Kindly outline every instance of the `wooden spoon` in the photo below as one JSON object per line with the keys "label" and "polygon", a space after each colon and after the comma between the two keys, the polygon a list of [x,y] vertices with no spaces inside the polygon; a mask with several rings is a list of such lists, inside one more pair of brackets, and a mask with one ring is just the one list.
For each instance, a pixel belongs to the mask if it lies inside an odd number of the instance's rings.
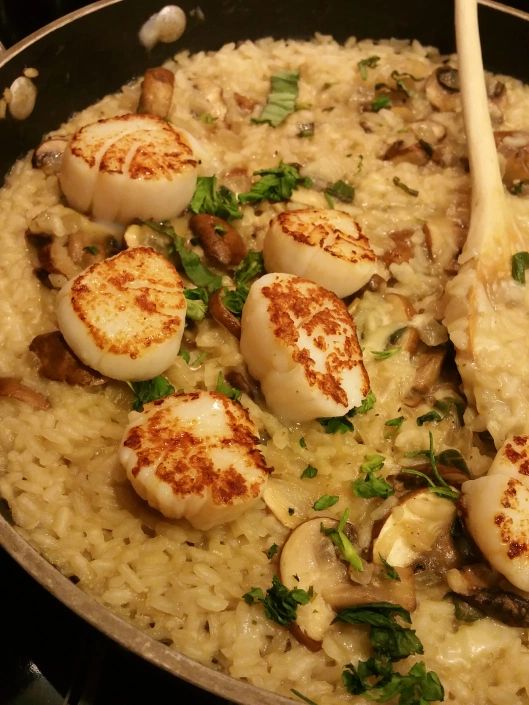
{"label": "wooden spoon", "polygon": [[506,192],[503,186],[489,113],[480,44],[476,0],[456,0],[456,31],[461,92],[470,163],[472,184],[471,218],[468,236],[460,258],[461,269],[447,287],[448,301],[444,320],[456,349],[456,360],[470,405],[474,407],[466,421],[476,431],[489,430],[498,448],[507,435],[529,431],[529,286],[512,279],[512,256],[529,251],[529,229],[519,227],[514,214],[522,202]]}

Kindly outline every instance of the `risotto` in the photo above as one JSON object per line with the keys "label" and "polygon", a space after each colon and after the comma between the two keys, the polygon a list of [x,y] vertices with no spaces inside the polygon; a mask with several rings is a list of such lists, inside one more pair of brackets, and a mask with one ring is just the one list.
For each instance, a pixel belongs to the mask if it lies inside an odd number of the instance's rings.
{"label": "risotto", "polygon": [[[490,568],[466,533],[457,499],[462,481],[486,474],[495,452],[462,395],[444,320],[444,287],[457,271],[457,259],[468,227],[470,186],[455,60],[417,42],[350,40],[341,45],[325,35],[309,41],[262,41],[226,45],[215,53],[179,54],[164,66],[175,76],[165,119],[190,135],[200,154],[197,188],[187,211],[162,223],[109,224],[78,213],[64,200],[56,167],[30,156],[15,164],[0,194],[2,378],[0,441],[3,453],[0,488],[18,531],[57,568],[105,606],[153,637],[193,659],[258,686],[290,696],[293,690],[322,705],[383,697],[373,684],[422,687],[420,702],[441,700],[457,703],[513,705],[529,702],[529,667],[524,596]],[[233,304],[265,270],[259,257],[273,218],[298,211],[346,213],[371,253],[367,278],[354,293],[340,294],[354,323],[369,385],[346,413],[288,422],[249,372],[253,367],[239,344],[241,306]],[[264,467],[272,469],[261,497],[231,519],[206,529],[161,515],[135,492],[117,455],[133,407],[146,413],[174,390],[176,395],[227,394],[258,431]],[[59,352],[42,352],[42,336],[57,330],[56,297],[65,282],[108,255],[136,246],[153,247],[174,262],[188,289],[187,318],[179,353],[163,372],[160,393],[105,377],[77,363],[75,375],[58,369]],[[513,78],[489,78],[490,107],[505,165],[509,163],[508,136],[521,135],[529,113],[529,89]],[[53,135],[60,142],[96,120],[134,113],[148,97],[138,81],[76,115]],[[211,234],[219,242],[234,228],[244,246],[240,256],[225,262],[189,217],[215,211],[196,196],[200,187],[228,206],[215,212]],[[217,285],[204,293],[188,267],[190,252]],[[513,174],[506,185],[524,199],[524,175]],[[331,601],[326,569],[346,592]],[[407,645],[380,646],[384,635],[407,640]],[[254,193],[266,178],[279,190]]]}

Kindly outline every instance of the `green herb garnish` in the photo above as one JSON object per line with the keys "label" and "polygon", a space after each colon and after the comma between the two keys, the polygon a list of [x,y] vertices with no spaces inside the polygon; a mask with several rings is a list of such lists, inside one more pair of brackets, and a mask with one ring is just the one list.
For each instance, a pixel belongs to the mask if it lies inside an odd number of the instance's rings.
{"label": "green herb garnish", "polygon": [[385,571],[385,574],[388,579],[398,582],[402,581],[397,571],[394,566],[390,565],[386,559],[379,553],[379,558],[381,561]]}
{"label": "green herb garnish", "polygon": [[360,74],[362,80],[367,80],[368,74],[368,68],[375,68],[378,64],[380,57],[375,55],[370,56],[365,59],[360,60],[357,64]]}
{"label": "green herb garnish", "polygon": [[394,493],[394,488],[383,477],[374,474],[384,466],[385,457],[377,454],[371,455],[365,455],[364,462],[360,467],[360,472],[365,475],[364,479],[358,479],[353,481],[352,486],[353,493],[359,497],[367,499],[377,497],[386,498]]}
{"label": "green herb garnish", "polygon": [[325,528],[322,523],[320,527],[321,532],[330,538],[330,539],[340,552],[343,559],[349,563],[353,568],[362,572],[364,568],[362,560],[349,539],[344,532],[344,529],[349,516],[349,509],[345,509],[339,521],[337,528]]}
{"label": "green herb garnish", "polygon": [[290,691],[291,692],[306,703],[308,705],[318,705],[316,702],[309,698],[299,691],[295,689],[291,688]]}
{"label": "green herb garnish", "polygon": [[432,410],[416,418],[416,422],[418,426],[422,426],[426,423],[433,422],[440,422],[443,418],[439,412],[435,410]]}
{"label": "green herb garnish", "polygon": [[265,554],[270,561],[277,553],[279,549],[279,548],[278,544],[274,543],[265,551]]}
{"label": "green herb garnish", "polygon": [[511,261],[511,270],[512,278],[516,281],[522,284],[526,283],[525,271],[529,266],[529,252],[525,251],[521,251],[513,255]]}
{"label": "green herb garnish", "polygon": [[223,185],[216,189],[216,176],[206,177],[199,176],[193,197],[189,205],[189,209],[196,214],[205,213],[217,216],[227,220],[241,218],[242,214],[239,208],[236,197],[232,191]]}
{"label": "green herb garnish", "polygon": [[365,694],[368,699],[381,704],[393,699],[398,705],[425,705],[430,702],[442,701],[444,697],[444,689],[436,673],[432,671],[427,671],[423,662],[417,662],[410,669],[408,673],[403,675],[392,670],[391,664],[386,658],[372,658],[359,663],[357,669],[352,664],[348,664],[342,674],[344,686],[353,695]]}
{"label": "green herb garnish", "polygon": [[410,195],[416,197],[419,195],[419,191],[409,187],[396,175],[393,179],[394,185],[401,189]]}
{"label": "green herb garnish", "polygon": [[315,126],[314,121],[309,123],[302,123],[298,124],[298,130],[296,136],[300,138],[306,138],[314,136]]}
{"label": "green herb garnish", "polygon": [[222,372],[219,371],[215,391],[218,393],[223,394],[232,400],[237,401],[240,399],[242,392],[237,388],[232,386],[225,380]]}
{"label": "green herb garnish", "polygon": [[257,203],[265,199],[271,202],[278,202],[290,199],[293,192],[296,187],[301,186],[308,187],[312,185],[312,181],[309,178],[300,176],[298,166],[281,162],[278,167],[260,170],[253,173],[261,177],[257,182],[253,184],[250,191],[239,195],[238,199],[240,203]]}
{"label": "green herb garnish", "polygon": [[384,425],[388,427],[393,427],[399,429],[403,422],[404,422],[405,418],[404,416],[400,416],[387,420]]}
{"label": "green herb garnish", "polygon": [[373,100],[371,104],[371,108],[373,112],[377,112],[385,108],[390,108],[392,104],[391,99],[388,95],[382,95],[376,96]]}
{"label": "green herb garnish", "polygon": [[432,478],[424,473],[412,467],[403,468],[401,472],[405,474],[410,474],[422,478],[426,483],[428,487],[433,493],[445,498],[453,500],[458,500],[460,492],[450,487],[442,477],[439,472],[438,467],[438,459],[434,452],[433,435],[429,431],[429,449],[407,453],[407,457],[424,457],[429,461],[432,473]]}
{"label": "green herb garnish", "polygon": [[319,511],[323,510],[335,505],[339,500],[339,496],[331,495],[323,495],[313,503],[313,510]]}
{"label": "green herb garnish", "polygon": [[311,479],[315,477],[318,473],[318,469],[310,464],[306,466],[306,467],[303,471],[300,476],[301,479]]}
{"label": "green herb garnish", "polygon": [[250,288],[250,282],[263,274],[264,270],[263,257],[262,252],[249,251],[235,270],[233,276],[236,289],[224,290],[223,301],[224,305],[233,313],[240,316]]}
{"label": "green herb garnish", "polygon": [[184,289],[184,294],[187,304],[186,313],[186,317],[194,321],[198,321],[203,320],[206,314],[208,306],[209,295],[206,289],[201,287],[189,288]]}
{"label": "green herb garnish", "polygon": [[217,121],[218,118],[207,112],[206,112],[199,114],[199,120],[204,123],[207,124],[212,124]]}
{"label": "green herb garnish", "polygon": [[84,247],[83,246],[83,251],[88,253],[92,255],[97,255],[99,251],[98,247],[94,245],[89,245]]}
{"label": "green herb garnish", "polygon": [[352,203],[353,201],[355,192],[353,187],[343,180],[339,180],[325,188],[325,195],[345,203]]}
{"label": "green herb garnish", "polygon": [[402,350],[400,347],[391,347],[381,351],[371,351],[374,358],[378,361],[386,360]]}
{"label": "green herb garnish", "polygon": [[275,128],[282,123],[288,116],[295,111],[298,94],[298,90],[299,72],[282,72],[271,77],[271,89],[267,101],[259,117],[251,119],[255,123],[268,123]]}
{"label": "green herb garnish", "polygon": [[299,444],[301,448],[306,449],[307,447],[307,445],[304,437],[301,437],[299,440]]}
{"label": "green herb garnish", "polygon": [[132,407],[136,411],[142,411],[144,404],[161,399],[174,393],[175,389],[164,376],[158,376],[150,380],[131,382],[128,383],[135,396]]}
{"label": "green herb garnish", "polygon": [[298,588],[290,590],[283,584],[277,576],[273,576],[272,581],[272,586],[268,588],[265,595],[262,589],[258,588],[253,588],[243,595],[243,599],[250,605],[260,601],[263,604],[266,616],[281,625],[286,626],[295,621],[297,613],[298,606],[306,604],[312,599],[312,588],[308,591]]}
{"label": "green herb garnish", "polygon": [[349,420],[356,415],[366,413],[373,408],[377,398],[371,389],[362,401],[359,407],[355,407],[341,417],[319,418],[318,420],[321,425],[325,428],[325,432],[329,434],[342,433],[354,430],[353,423]]}

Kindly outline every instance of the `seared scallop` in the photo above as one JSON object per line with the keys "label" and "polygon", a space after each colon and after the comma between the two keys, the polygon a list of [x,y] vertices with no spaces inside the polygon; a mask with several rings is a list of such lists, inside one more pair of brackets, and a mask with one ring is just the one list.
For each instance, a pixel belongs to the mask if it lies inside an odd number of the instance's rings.
{"label": "seared scallop", "polygon": [[266,270],[270,272],[286,272],[307,278],[332,291],[342,298],[352,294],[366,284],[376,271],[376,257],[360,227],[349,214],[337,210],[327,209],[303,209],[283,212],[272,219],[265,237],[263,248],[264,261]]}
{"label": "seared scallop", "polygon": [[153,378],[168,368],[177,356],[185,326],[186,302],[183,291],[183,283],[177,271],[167,259],[150,248],[140,247],[125,250],[113,257],[93,265],[68,282],[58,293],[56,310],[59,327],[67,343],[82,362],[106,376],[121,380],[143,380]]}
{"label": "seared scallop", "polygon": [[187,394],[173,395],[147,405],[142,413],[131,412],[131,422],[124,435],[119,452],[119,458],[135,491],[153,507],[169,518],[185,518],[196,528],[203,530],[234,519],[258,501],[270,472],[259,449],[259,436],[245,408],[220,393],[198,391]]}
{"label": "seared scallop", "polygon": [[77,210],[91,214],[97,219],[127,223],[135,219],[153,219],[159,221],[175,217],[183,211],[191,199],[196,185],[198,160],[193,152],[192,139],[186,132],[153,115],[126,114],[121,116],[100,120],[82,127],[73,136],[64,153],[59,177],[62,190],[69,204]]}
{"label": "seared scallop", "polygon": [[355,325],[344,304],[336,295],[312,282],[289,274],[278,273],[264,275],[252,285],[242,312],[240,349],[250,372],[259,382],[269,408],[281,418],[294,421],[305,421],[321,417],[342,416],[353,407],[358,406],[369,391],[369,379],[363,364],[361,351],[358,343]]}

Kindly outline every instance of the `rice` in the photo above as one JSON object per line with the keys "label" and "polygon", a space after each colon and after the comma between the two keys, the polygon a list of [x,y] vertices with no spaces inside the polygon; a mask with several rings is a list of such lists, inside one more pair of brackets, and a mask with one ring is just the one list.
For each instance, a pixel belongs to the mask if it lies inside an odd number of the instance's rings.
{"label": "rice", "polygon": [[[438,424],[417,426],[416,417],[431,409],[431,398],[407,407],[404,401],[415,379],[416,363],[406,351],[379,361],[371,352],[383,350],[388,336],[409,323],[401,304],[412,304],[411,322],[431,345],[445,344],[442,295],[450,273],[450,240],[436,257],[426,251],[424,225],[442,218],[461,234],[467,229],[469,180],[460,160],[443,166],[430,162],[425,166],[380,159],[391,143],[409,130],[410,116],[398,109],[362,112],[362,105],[372,99],[374,82],[391,83],[391,71],[425,78],[443,61],[434,48],[398,41],[379,43],[351,39],[341,46],[328,36],[316,36],[312,42],[263,40],[223,46],[217,53],[180,54],[166,65],[175,71],[175,95],[170,119],[207,147],[203,168],[236,190],[236,176],[290,161],[303,165],[302,174],[313,179],[316,188],[299,188],[288,203],[246,207],[237,227],[251,248],[259,250],[270,217],[285,208],[328,207],[323,188],[341,179],[355,185],[355,202],[336,205],[355,217],[380,259],[394,247],[390,234],[408,230],[411,258],[379,266],[387,285],[385,291],[366,291],[351,303],[376,403],[371,412],[354,418],[355,432],[328,435],[317,421],[288,427],[245,394],[241,399],[268,442],[263,449],[277,487],[296,496],[297,522],[318,515],[310,506],[322,494],[338,494],[339,502],[324,513],[338,519],[347,506],[362,548],[369,546],[374,520],[386,517],[395,504],[395,498],[365,500],[354,497],[349,487],[366,455],[377,452],[385,455],[384,476],[396,473],[406,452],[427,448],[431,430],[436,449],[457,448],[476,476],[485,473],[491,460],[474,442],[473,433],[451,414]],[[62,206],[57,179],[31,167],[29,156],[14,166],[0,194],[0,237],[2,252],[0,287],[0,376],[16,377],[49,399],[51,408],[39,412],[18,401],[1,397],[0,445],[3,450],[0,493],[9,504],[17,529],[37,550],[88,593],[145,632],[198,661],[245,681],[288,695],[293,687],[322,705],[367,701],[347,695],[340,679],[343,666],[369,657],[369,644],[363,628],[333,623],[324,637],[321,650],[313,654],[286,629],[267,619],[262,609],[245,603],[241,596],[254,586],[269,587],[278,565],[265,554],[272,544],[282,545],[290,532],[262,502],[231,523],[201,533],[184,521],[169,521],[149,508],[133,491],[115,454],[127,420],[132,397],[126,385],[111,382],[94,390],[42,379],[28,345],[36,335],[55,329],[54,292],[43,288],[33,275],[32,256],[23,234],[44,212],[54,233],[66,237],[71,230],[72,212]],[[529,655],[524,632],[487,618],[468,625],[455,619],[452,603],[443,599],[448,585],[442,579],[419,586],[413,625],[424,646],[424,662],[441,678],[448,702],[478,705],[515,705],[529,702]],[[188,330],[187,341],[195,356],[206,351],[207,358],[195,367],[179,357],[166,375],[177,390],[214,389],[219,373],[243,365],[236,339],[209,318]],[[268,94],[270,75],[286,69],[301,73],[298,111],[279,127],[255,125],[234,99],[235,92],[262,106]],[[94,120],[135,110],[139,87],[133,84],[77,115],[60,130],[66,134]],[[529,111],[529,89],[511,78],[503,78],[508,87],[502,129],[519,128]],[[447,141],[464,156],[462,117],[459,112],[436,112],[433,119],[447,130]],[[359,61],[376,54],[381,59],[364,81],[356,68]],[[300,122],[317,125],[312,139],[297,137]],[[415,121],[432,118],[425,98],[416,108]],[[317,478],[302,482],[299,475],[308,464],[318,468]],[[388,432],[387,419],[405,416],[398,434]],[[187,233],[186,217],[174,221],[178,232]],[[412,657],[398,665],[404,673],[417,658]],[[396,177],[417,195],[395,186]]]}

